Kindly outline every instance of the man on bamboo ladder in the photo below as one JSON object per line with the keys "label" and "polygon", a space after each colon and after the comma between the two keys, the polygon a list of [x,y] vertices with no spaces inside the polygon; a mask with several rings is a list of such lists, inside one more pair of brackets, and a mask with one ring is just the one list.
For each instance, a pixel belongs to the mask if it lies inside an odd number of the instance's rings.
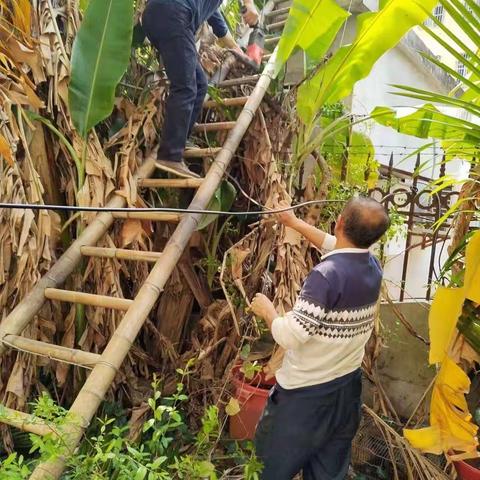
{"label": "man on bamboo ladder", "polygon": [[[160,53],[170,82],[170,93],[167,102],[161,143],[157,155],[157,167],[183,177],[197,176],[188,167],[182,159],[186,143],[201,112],[202,106],[207,90],[207,79],[199,60],[196,48],[195,36],[197,29],[207,20],[221,45],[234,50],[240,55],[244,55],[230,33],[223,17],[219,10],[222,0],[149,0],[142,17],[142,27],[149,40]],[[253,0],[244,0],[244,19],[250,25],[255,25],[259,19]]]}
{"label": "man on bamboo ladder", "polygon": [[335,237],[323,232],[299,219],[291,212],[279,214],[278,219],[284,225],[297,231],[322,251],[328,251],[306,279],[292,311],[283,316],[278,314],[270,300],[262,294],[256,294],[252,304],[252,311],[266,321],[276,342],[286,350],[282,365],[276,375],[277,383],[271,391],[267,405],[257,428],[256,438],[257,454],[264,463],[263,480],[290,480],[302,470],[304,480],[341,480],[346,477],[350,461],[351,443],[358,428],[361,416],[361,366],[366,344],[372,332],[377,311],[383,272],[379,262],[368,249],[383,236],[390,224],[388,214],[381,204],[370,198],[355,198],[348,202],[335,224]]}

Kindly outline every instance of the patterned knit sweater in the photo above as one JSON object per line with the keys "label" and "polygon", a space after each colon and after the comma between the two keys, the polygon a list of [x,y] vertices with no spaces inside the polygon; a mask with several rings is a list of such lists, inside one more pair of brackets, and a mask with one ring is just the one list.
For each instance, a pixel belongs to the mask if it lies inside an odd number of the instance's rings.
{"label": "patterned knit sweater", "polygon": [[[364,356],[365,345],[371,335],[377,310],[382,277],[382,270],[378,261],[368,250],[358,249],[337,249],[323,256],[321,262],[314,268],[305,281],[293,310],[285,315],[274,320],[272,326],[272,333],[276,342],[286,350],[282,366],[277,373],[276,378],[280,386],[286,389],[305,387],[325,383],[353,372],[360,367]],[[333,249],[336,241],[335,237],[327,235],[323,246],[325,250]]]}

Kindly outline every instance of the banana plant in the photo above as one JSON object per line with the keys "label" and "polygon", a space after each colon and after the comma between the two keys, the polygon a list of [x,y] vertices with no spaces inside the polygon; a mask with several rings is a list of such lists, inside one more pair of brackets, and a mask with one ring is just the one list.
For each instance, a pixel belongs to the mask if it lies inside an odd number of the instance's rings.
{"label": "banana plant", "polygon": [[341,47],[333,55],[318,71],[315,75],[301,86],[298,93],[298,112],[303,121],[307,124],[311,123],[322,105],[334,103],[345,98],[350,95],[356,82],[368,76],[375,63],[389,50],[393,48],[410,29],[427,19],[429,10],[433,9],[438,0],[390,0],[377,12],[370,12],[357,15],[357,34],[352,43]]}
{"label": "banana plant", "polygon": [[292,6],[280,41],[276,58],[276,74],[278,75],[281,68],[291,55],[298,48],[303,49],[313,61],[320,61],[327,52],[343,24],[350,14],[339,6],[334,0],[295,0]]}
{"label": "banana plant", "polygon": [[[411,28],[425,21],[438,0],[386,0],[381,2],[379,11],[360,14],[357,18],[357,33],[352,43],[341,47],[329,57],[326,56],[338,34],[350,14],[331,0],[294,0],[278,49],[277,72],[296,48],[302,48],[311,59],[318,65],[311,75],[299,86],[297,100],[297,112],[304,125],[297,157],[299,164],[314,151],[322,147],[329,136],[334,136],[345,127],[345,117],[332,122],[326,129],[319,128],[319,119],[325,106],[344,99],[350,95],[356,82],[366,77],[380,57],[396,45]],[[352,122],[349,127],[356,126]],[[364,122],[370,118],[360,120]]]}
{"label": "banana plant", "polygon": [[[133,18],[134,0],[91,0],[81,4],[86,8],[83,20],[74,42],[71,61],[72,67],[69,89],[69,107],[73,123],[83,140],[83,150],[80,160],[74,155],[77,172],[78,191],[82,190],[85,180],[88,135],[92,128],[111,114],[114,104],[116,87],[126,70],[129,62],[133,28]],[[86,325],[84,305],[76,304],[76,323],[77,341],[84,332]],[[80,221],[77,225],[77,235],[82,230]],[[85,266],[80,266],[80,274]]]}
{"label": "banana plant", "polygon": [[69,87],[69,106],[74,126],[84,140],[84,150],[78,174],[78,187],[82,188],[85,178],[85,168],[87,139],[90,131],[95,125],[109,116],[113,110],[116,87],[127,68],[130,56],[130,50],[133,28],[133,0],[91,0],[88,4],[81,26],[73,43],[71,80]]}
{"label": "banana plant", "polygon": [[[434,138],[441,141],[449,159],[459,154],[466,160],[478,157],[480,145],[480,125],[474,120],[468,120],[468,116],[480,117],[480,57],[477,48],[480,43],[480,6],[473,0],[442,0],[441,4],[460,29],[449,28],[432,15],[431,20],[436,28],[425,25],[421,27],[424,31],[454,58],[465,65],[469,73],[463,75],[431,54],[423,53],[423,57],[454,78],[459,85],[448,95],[403,85],[391,85],[397,90],[390,92],[396,95],[416,99],[426,103],[419,106],[413,114],[402,116],[389,107],[377,107],[373,112],[377,122],[395,129],[400,132],[421,138]],[[450,113],[453,108],[465,115],[454,115]],[[461,37],[456,33],[459,29],[462,33]],[[383,111],[386,115],[378,115]]]}

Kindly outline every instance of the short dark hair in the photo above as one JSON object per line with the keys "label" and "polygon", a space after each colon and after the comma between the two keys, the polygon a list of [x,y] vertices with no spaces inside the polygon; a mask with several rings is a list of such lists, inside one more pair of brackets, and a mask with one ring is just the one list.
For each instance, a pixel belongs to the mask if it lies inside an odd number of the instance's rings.
{"label": "short dark hair", "polygon": [[366,197],[357,197],[350,200],[346,205],[341,215],[344,223],[344,234],[357,248],[368,248],[381,238],[390,226],[390,219],[384,206],[372,198]]}

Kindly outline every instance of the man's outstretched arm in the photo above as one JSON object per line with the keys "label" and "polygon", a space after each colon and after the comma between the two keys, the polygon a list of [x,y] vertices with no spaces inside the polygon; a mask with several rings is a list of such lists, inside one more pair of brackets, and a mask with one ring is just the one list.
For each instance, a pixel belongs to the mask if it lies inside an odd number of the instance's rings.
{"label": "man's outstretched arm", "polygon": [[[298,218],[295,214],[293,210],[290,210],[276,215],[278,221],[287,227],[294,229],[303,236],[316,247],[323,250],[332,250],[335,248],[336,238],[333,236],[317,228]],[[289,206],[289,203],[283,201],[279,203],[278,208],[285,208]]]}

